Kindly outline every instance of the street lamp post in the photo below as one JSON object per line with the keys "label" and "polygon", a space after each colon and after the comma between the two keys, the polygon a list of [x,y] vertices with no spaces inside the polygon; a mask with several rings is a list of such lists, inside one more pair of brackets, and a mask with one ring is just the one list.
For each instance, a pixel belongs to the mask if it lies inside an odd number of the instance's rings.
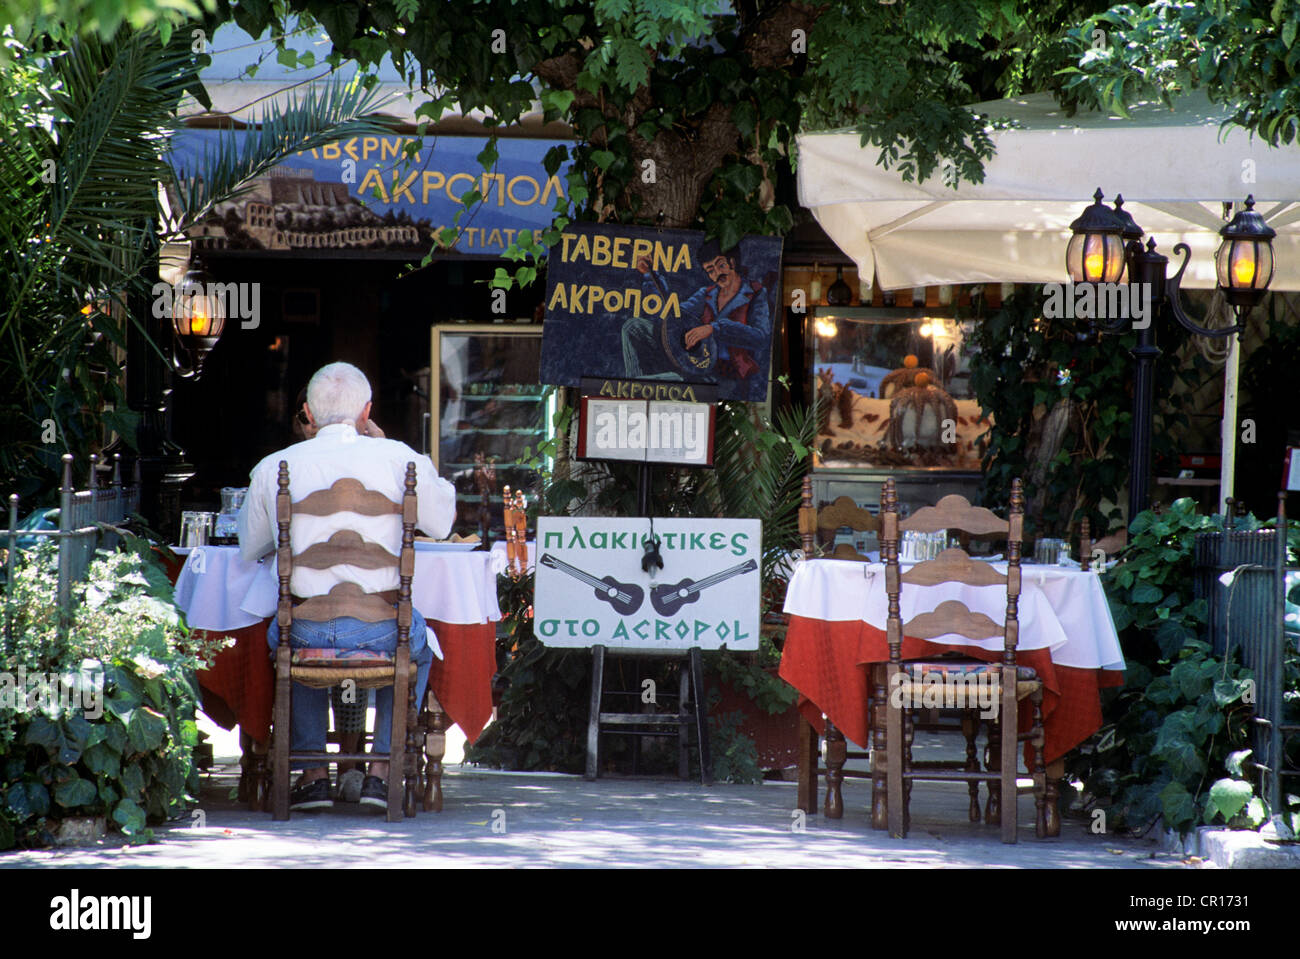
{"label": "street lamp post", "polygon": [[[1254,210],[1253,195],[1219,233],[1224,239],[1215,257],[1218,286],[1237,315],[1235,325],[1218,329],[1205,328],[1188,317],[1181,307],[1180,284],[1190,258],[1190,247],[1184,243],[1175,244],[1174,253],[1184,258],[1175,276],[1167,277],[1168,258],[1157,252],[1154,238],[1142,244],[1143,231],[1123,208],[1123,196],[1117,197],[1114,209],[1102,205],[1103,194],[1097,189],[1093,203],[1070,225],[1073,232],[1067,251],[1067,269],[1073,283],[1117,283],[1123,278],[1149,290],[1152,312],[1144,326],[1134,326],[1139,340],[1130,352],[1134,359],[1134,395],[1129,487],[1129,521],[1149,506],[1152,445],[1154,362],[1162,354],[1156,343],[1156,325],[1167,313],[1190,332],[1217,339],[1244,332],[1248,315],[1266,293],[1273,271],[1272,239],[1276,234]],[[1093,322],[1102,333],[1124,333],[1132,323],[1130,317],[1112,317]]]}

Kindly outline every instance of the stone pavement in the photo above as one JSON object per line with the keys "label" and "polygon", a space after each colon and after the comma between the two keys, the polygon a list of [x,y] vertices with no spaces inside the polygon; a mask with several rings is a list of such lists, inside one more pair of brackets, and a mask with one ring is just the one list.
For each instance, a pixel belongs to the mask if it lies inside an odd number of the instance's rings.
{"label": "stone pavement", "polygon": [[1091,835],[1084,819],[1066,819],[1061,839],[1037,841],[1032,830],[1032,796],[1022,798],[1020,842],[1002,845],[996,827],[965,823],[965,785],[921,783],[914,788],[912,833],[903,841],[872,830],[868,822],[869,782],[852,779],[845,784],[846,813],[839,822],[809,815],[803,832],[793,830],[794,783],[701,786],[672,779],[604,779],[594,782],[557,774],[516,774],[452,767],[444,778],[445,810],[390,825],[379,812],[340,803],[328,812],[295,814],[289,822],[273,823],[268,814],[250,813],[229,798],[238,770],[228,759],[205,778],[200,818],[155,830],[156,843],[129,848],[113,837],[94,846],[0,854],[0,867],[334,868],[345,867],[828,867],[1185,868],[1176,854],[1160,851],[1156,842]]}

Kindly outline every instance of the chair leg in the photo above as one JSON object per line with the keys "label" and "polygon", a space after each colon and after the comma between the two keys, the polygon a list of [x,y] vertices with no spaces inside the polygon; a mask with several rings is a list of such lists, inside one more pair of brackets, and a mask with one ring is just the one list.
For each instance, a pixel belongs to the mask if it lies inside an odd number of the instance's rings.
{"label": "chair leg", "polygon": [[872,740],[871,749],[872,781],[872,829],[883,830],[888,828],[887,769],[887,752],[886,711],[888,706],[884,691],[885,666],[877,665],[874,669],[874,681],[872,687],[870,722]]}
{"label": "chair leg", "polygon": [[842,732],[827,718],[826,725],[827,757],[826,764],[827,793],[824,806],[824,814],[827,819],[840,819],[843,815],[843,804],[841,788],[843,779],[842,771],[847,758],[847,745]]}
{"label": "chair leg", "polygon": [[414,686],[408,687],[406,741],[404,761],[404,816],[408,818],[414,817],[417,812],[417,804],[422,798],[423,793],[419,785],[421,766],[420,759],[422,748],[419,723],[418,708]]}
{"label": "chair leg", "polygon": [[[979,772],[979,764],[977,746],[977,740],[980,723],[978,713],[972,710],[965,710],[962,714],[961,723],[966,742],[966,760],[965,771],[970,772]],[[972,781],[968,784],[969,798],[969,822],[978,823],[981,818],[978,782]]]}
{"label": "chair leg", "polygon": [[1000,782],[1002,797],[1001,819],[1003,843],[1013,843],[1017,842],[1017,807],[1018,729],[1018,702],[1016,696],[1016,674],[1014,668],[1003,667],[1002,730]]}
{"label": "chair leg", "polygon": [[[1002,724],[1000,716],[988,720],[988,738],[985,761],[985,769],[990,773],[1001,769],[1002,740],[1001,736]],[[985,824],[991,825],[1000,821],[1001,811],[1001,785],[999,780],[989,780],[988,785],[988,796],[986,804],[984,820]]]}
{"label": "chair leg", "polygon": [[910,828],[910,798],[914,783],[905,775],[913,771],[913,759],[912,750],[915,733],[915,715],[912,709],[904,709],[903,714],[903,770],[904,774],[903,783],[903,822],[904,836]]}
{"label": "chair leg", "polygon": [[406,706],[410,689],[409,664],[409,646],[399,642],[395,666],[388,779],[387,786],[387,821],[400,822],[404,817],[403,803],[405,798],[406,746],[408,710]]}
{"label": "chair leg", "polygon": [[274,821],[289,820],[290,770],[289,766],[291,715],[290,649],[286,642],[277,647],[276,672],[276,693],[273,712],[272,747],[273,751],[272,812]]}
{"label": "chair leg", "polygon": [[[888,824],[890,836],[896,838],[905,838],[907,833],[905,821],[903,771],[903,707],[889,703],[886,708],[886,748],[888,807]],[[891,665],[888,669],[890,674],[888,686],[893,689],[892,675],[898,667]]]}
{"label": "chair leg", "polygon": [[426,693],[425,730],[425,755],[426,765],[425,769],[423,806],[426,811],[441,812],[443,808],[442,777],[446,738],[446,716],[432,689]]}
{"label": "chair leg", "polygon": [[1033,710],[1033,736],[1034,759],[1033,774],[1036,814],[1036,835],[1040,838],[1046,838],[1048,834],[1047,809],[1048,811],[1046,772],[1044,757],[1045,737],[1042,710],[1043,695],[1041,689],[1030,696]]}

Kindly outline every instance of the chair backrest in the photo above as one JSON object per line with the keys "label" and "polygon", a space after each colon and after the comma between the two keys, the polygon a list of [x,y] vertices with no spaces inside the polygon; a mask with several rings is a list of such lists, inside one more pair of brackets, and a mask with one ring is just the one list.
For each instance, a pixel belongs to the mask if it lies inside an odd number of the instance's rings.
{"label": "chair backrest", "polygon": [[[414,536],[417,519],[416,470],[414,462],[407,463],[401,503],[367,487],[355,478],[340,478],[328,489],[315,491],[295,503],[290,496],[288,463],[282,459],[279,464],[276,500],[279,592],[277,615],[281,643],[289,642],[289,628],[294,618],[312,621],[324,621],[347,616],[367,622],[379,622],[395,618],[393,604],[381,594],[365,592],[359,584],[344,581],[336,585],[325,595],[308,598],[294,607],[290,584],[294,566],[320,570],[342,565],[373,570],[395,567],[399,578],[396,613],[399,644],[408,641],[411,623],[411,585],[414,569]],[[328,516],[345,512],[367,516],[400,515],[402,522],[402,543],[397,557],[381,544],[369,541],[353,530],[338,530],[328,540],[311,545],[295,556],[292,551],[290,529],[294,515]]]}
{"label": "chair backrest", "polygon": [[[805,476],[803,481],[802,504],[799,513],[799,525],[803,551],[806,558],[813,558],[816,553],[818,533],[823,530],[835,530],[846,526],[854,530],[876,532],[880,530],[880,521],[867,510],[860,507],[848,496],[840,496],[831,505],[819,510],[813,504],[811,476]],[[831,554],[831,558],[866,562],[868,558],[846,543],[840,543]]]}
{"label": "chair backrest", "polygon": [[1090,571],[1094,551],[1101,551],[1103,558],[1117,554],[1124,549],[1127,542],[1127,529],[1123,528],[1100,539],[1092,540],[1089,519],[1085,516],[1081,521],[1080,546],[1080,566],[1083,571]]}
{"label": "chair backrest", "polygon": [[[935,506],[922,508],[906,520],[900,520],[895,482],[891,477],[883,485],[881,512],[881,552],[885,565],[888,608],[886,636],[892,663],[901,662],[901,643],[904,635],[926,640],[952,633],[975,639],[1004,637],[1004,664],[1014,666],[1018,634],[1018,603],[1021,590],[1021,556],[1024,505],[1020,479],[1013,480],[1008,519],[1002,520],[986,508],[972,506],[963,496],[946,496]],[[956,528],[975,535],[1005,534],[1007,538],[1007,573],[1000,573],[991,563],[974,560],[962,549],[952,547],[941,552],[937,558],[916,564],[903,573],[899,561],[899,535],[901,531],[938,532]],[[973,586],[1005,585],[1007,598],[1006,616],[1002,625],[958,601],[949,599],[903,624],[900,612],[900,585],[933,586],[954,581]]]}

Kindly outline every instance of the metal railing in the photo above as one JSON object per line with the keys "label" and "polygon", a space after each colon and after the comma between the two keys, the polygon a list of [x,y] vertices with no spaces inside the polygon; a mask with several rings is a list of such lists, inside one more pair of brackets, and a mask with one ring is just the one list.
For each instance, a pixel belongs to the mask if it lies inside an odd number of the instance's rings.
{"label": "metal railing", "polygon": [[96,548],[114,548],[118,539],[114,528],[139,508],[140,492],[139,463],[137,459],[132,486],[122,484],[120,454],[114,454],[111,482],[106,486],[99,486],[99,456],[91,454],[88,490],[73,490],[73,455],[64,453],[62,480],[59,490],[58,529],[19,529],[19,496],[13,493],[9,498],[8,528],[0,531],[6,543],[6,595],[5,636],[11,635],[12,593],[18,541],[29,537],[54,538],[58,543],[57,601],[59,608],[61,630],[65,628],[71,609],[71,585],[85,576]]}
{"label": "metal railing", "polygon": [[1196,534],[1194,548],[1195,570],[1194,595],[1208,602],[1206,638],[1218,656],[1227,656],[1238,650],[1243,665],[1253,671],[1256,684],[1255,714],[1252,729],[1252,757],[1260,773],[1262,790],[1275,819],[1282,812],[1283,778],[1300,776],[1300,770],[1287,764],[1287,741],[1300,732],[1300,725],[1284,723],[1284,681],[1286,646],[1285,614],[1288,573],[1293,580],[1300,572],[1297,567],[1287,567],[1287,524],[1284,493],[1279,498],[1276,528],[1245,530],[1234,530],[1232,514],[1228,514],[1225,531]]}

